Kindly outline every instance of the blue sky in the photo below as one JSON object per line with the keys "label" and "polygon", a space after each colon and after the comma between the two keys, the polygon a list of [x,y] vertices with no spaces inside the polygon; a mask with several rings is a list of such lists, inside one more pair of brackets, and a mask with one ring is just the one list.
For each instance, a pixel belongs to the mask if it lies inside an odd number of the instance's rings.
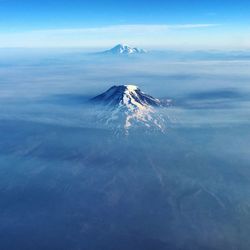
{"label": "blue sky", "polygon": [[202,0],[148,1],[134,1],[92,0],[86,1],[70,0],[0,0],[0,47],[86,47],[103,47],[122,42],[148,47],[185,48],[250,48],[250,1],[220,0]]}

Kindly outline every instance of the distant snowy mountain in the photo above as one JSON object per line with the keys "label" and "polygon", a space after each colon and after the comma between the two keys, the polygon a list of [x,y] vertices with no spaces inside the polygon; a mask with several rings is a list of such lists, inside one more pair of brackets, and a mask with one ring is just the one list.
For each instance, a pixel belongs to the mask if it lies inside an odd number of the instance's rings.
{"label": "distant snowy mountain", "polygon": [[143,126],[148,128],[155,129],[163,131],[165,126],[165,122],[159,114],[157,108],[161,107],[161,101],[151,96],[146,94],[140,90],[137,86],[133,85],[122,85],[118,86],[114,86],[112,87],[102,94],[95,97],[90,101],[102,105],[102,110],[100,114],[100,118],[104,123],[113,127],[122,128],[127,131],[132,128],[139,127]]}
{"label": "distant snowy mountain", "polygon": [[109,50],[103,52],[103,53],[108,54],[112,54],[116,55],[117,53],[117,55],[122,54],[126,55],[133,54],[143,54],[147,53],[147,51],[143,49],[137,48],[133,48],[127,45],[122,44],[118,44],[118,45]]}

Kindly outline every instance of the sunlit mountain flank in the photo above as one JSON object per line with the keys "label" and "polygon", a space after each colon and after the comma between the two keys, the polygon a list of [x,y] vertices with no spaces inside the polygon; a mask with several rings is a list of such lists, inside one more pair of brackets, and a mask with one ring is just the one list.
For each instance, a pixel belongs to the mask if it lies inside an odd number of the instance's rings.
{"label": "sunlit mountain flank", "polygon": [[[153,97],[142,92],[137,86],[133,85],[122,85],[118,86],[114,86],[109,89],[104,93],[93,98],[91,101],[102,105],[106,110],[105,116],[101,119],[107,124],[121,128],[122,127],[127,131],[131,128],[139,126],[144,126],[151,129],[164,131],[165,126],[165,122],[161,116],[158,113],[157,107],[162,106],[160,100]],[[109,110],[111,112],[106,112]]]}

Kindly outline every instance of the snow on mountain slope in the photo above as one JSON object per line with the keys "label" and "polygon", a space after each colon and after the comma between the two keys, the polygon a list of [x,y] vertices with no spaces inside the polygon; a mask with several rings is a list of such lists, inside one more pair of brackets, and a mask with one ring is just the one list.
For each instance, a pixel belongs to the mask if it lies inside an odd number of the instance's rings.
{"label": "snow on mountain slope", "polygon": [[115,126],[119,128],[124,128],[127,132],[127,130],[135,127],[139,127],[143,126],[148,128],[160,130],[164,130],[165,122],[159,114],[157,108],[161,106],[160,100],[146,94],[140,90],[137,86],[133,85],[122,85],[118,86],[114,86],[109,89],[104,93],[93,98],[92,101],[101,105],[104,116],[101,115],[101,120],[105,122],[105,124]]}
{"label": "snow on mountain slope", "polygon": [[125,55],[132,54],[142,54],[147,53],[147,51],[143,49],[137,48],[133,48],[127,45],[121,44],[119,44],[117,45],[111,49],[104,52],[106,54],[127,54]]}

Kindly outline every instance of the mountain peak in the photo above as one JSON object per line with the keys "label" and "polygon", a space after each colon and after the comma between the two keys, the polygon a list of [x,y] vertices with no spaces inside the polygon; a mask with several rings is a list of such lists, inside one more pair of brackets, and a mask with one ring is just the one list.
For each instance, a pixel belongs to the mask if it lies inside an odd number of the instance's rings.
{"label": "mountain peak", "polygon": [[129,45],[123,44],[119,44],[117,45],[109,50],[108,50],[103,53],[112,54],[127,54],[125,55],[132,54],[140,54],[147,53],[146,50],[143,49],[130,47]]}
{"label": "mountain peak", "polygon": [[115,85],[110,88],[105,92],[104,93],[93,98],[92,100],[101,103],[108,104],[113,106],[118,105],[132,105],[139,108],[139,107],[144,106],[144,107],[149,106],[160,106],[160,101],[157,99],[151,96],[146,94],[139,89],[136,85],[129,84],[127,85]]}
{"label": "mountain peak", "polygon": [[96,103],[101,104],[103,110],[108,111],[108,113],[104,112],[107,117],[105,117],[105,122],[113,125],[115,124],[115,120],[119,122],[119,124],[123,124],[122,127],[126,130],[139,125],[143,125],[147,127],[162,129],[162,120],[157,116],[157,112],[156,108],[161,106],[161,101],[143,92],[135,85],[130,84],[128,85],[122,85],[114,86],[110,88],[105,92],[93,98],[92,101]]}
{"label": "mountain peak", "polygon": [[129,91],[133,91],[138,90],[138,87],[134,85],[124,85]]}

